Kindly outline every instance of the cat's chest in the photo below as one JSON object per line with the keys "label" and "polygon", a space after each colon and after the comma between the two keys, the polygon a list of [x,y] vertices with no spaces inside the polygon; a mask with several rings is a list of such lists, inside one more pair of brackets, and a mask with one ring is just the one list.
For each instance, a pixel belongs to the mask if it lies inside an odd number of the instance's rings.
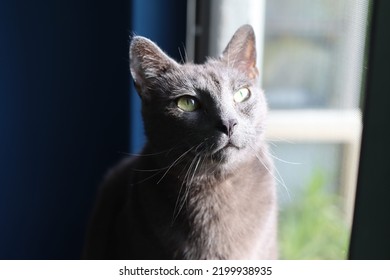
{"label": "cat's chest", "polygon": [[231,180],[213,185],[207,184],[200,186],[194,186],[194,190],[188,199],[188,215],[194,224],[199,224],[211,226],[218,224],[228,223],[230,219],[227,219],[227,216],[234,217],[234,209],[239,203],[239,195],[234,193],[234,190],[240,186],[234,186]]}
{"label": "cat's chest", "polygon": [[150,186],[145,183],[140,189],[140,197],[147,220],[151,225],[154,233],[164,245],[165,250],[172,252],[173,258],[188,259],[245,259],[252,258],[258,246],[257,246],[264,222],[267,218],[270,199],[273,193],[269,191],[268,175],[256,169],[246,168],[246,173],[237,171],[236,175],[224,180],[216,180],[206,181],[198,179],[194,185],[183,185],[180,191],[173,191],[177,183],[167,175],[163,184]]}
{"label": "cat's chest", "polygon": [[253,207],[247,199],[248,197],[243,189],[240,190],[243,186],[230,180],[213,186],[209,186],[201,192],[193,195],[188,202],[188,217],[190,225],[190,230],[187,241],[186,248],[189,258],[212,259],[239,258],[242,251],[247,251],[250,243],[246,243],[254,236],[254,225],[252,217]]}

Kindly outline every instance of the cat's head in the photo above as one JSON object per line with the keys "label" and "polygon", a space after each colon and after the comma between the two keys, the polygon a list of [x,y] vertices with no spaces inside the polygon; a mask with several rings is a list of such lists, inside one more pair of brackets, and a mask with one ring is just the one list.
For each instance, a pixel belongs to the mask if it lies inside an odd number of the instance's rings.
{"label": "cat's head", "polygon": [[197,156],[203,160],[210,160],[221,164],[239,162],[254,154],[260,144],[264,128],[264,120],[266,113],[266,102],[262,91],[258,86],[258,71],[256,67],[256,58],[255,37],[252,27],[247,24],[238,29],[219,58],[209,59],[206,63],[198,65],[190,63],[179,64],[168,56],[155,44],[144,37],[136,36],[132,39],[130,50],[130,69],[138,92],[142,100],[142,110],[145,129],[149,145],[156,151],[172,150],[179,154],[187,153],[189,157]]}

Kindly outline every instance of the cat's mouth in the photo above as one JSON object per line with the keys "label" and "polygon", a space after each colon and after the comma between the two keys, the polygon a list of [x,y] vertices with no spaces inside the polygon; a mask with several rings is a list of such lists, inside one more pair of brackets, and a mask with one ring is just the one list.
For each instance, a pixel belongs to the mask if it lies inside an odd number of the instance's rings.
{"label": "cat's mouth", "polygon": [[218,164],[221,164],[229,161],[232,160],[232,156],[234,159],[234,155],[235,155],[242,149],[237,144],[232,141],[228,140],[230,141],[226,141],[226,143],[222,143],[215,149],[211,153],[211,159]]}
{"label": "cat's mouth", "polygon": [[222,149],[226,149],[231,148],[240,149],[240,148],[229,140],[223,148],[222,146]]}
{"label": "cat's mouth", "polygon": [[223,145],[219,148],[215,150],[213,154],[214,154],[218,153],[223,152],[234,149],[239,151],[240,147],[230,140],[229,139],[226,143],[226,144]]}

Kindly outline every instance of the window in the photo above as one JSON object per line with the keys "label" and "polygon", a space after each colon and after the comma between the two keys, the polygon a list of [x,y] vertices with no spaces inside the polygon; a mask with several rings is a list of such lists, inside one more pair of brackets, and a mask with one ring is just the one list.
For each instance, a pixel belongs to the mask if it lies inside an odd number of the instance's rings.
{"label": "window", "polygon": [[289,259],[337,259],[346,258],[354,204],[362,126],[361,113],[361,91],[364,80],[364,57],[369,5],[369,0],[351,1],[323,0],[319,1],[299,0],[290,1],[274,0],[270,1],[260,0],[223,0],[203,1],[189,0],[187,41],[188,55],[199,62],[207,55],[215,56],[221,52],[236,29],[242,24],[249,23],[254,27],[257,39],[258,63],[261,74],[261,85],[264,89],[270,106],[267,135],[278,171],[275,175],[279,184],[281,257]]}

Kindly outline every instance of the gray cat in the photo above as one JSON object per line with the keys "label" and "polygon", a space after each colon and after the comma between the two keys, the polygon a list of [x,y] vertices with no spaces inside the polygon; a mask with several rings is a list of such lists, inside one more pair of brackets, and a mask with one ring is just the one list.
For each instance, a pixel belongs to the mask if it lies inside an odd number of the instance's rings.
{"label": "gray cat", "polygon": [[147,142],[141,154],[124,160],[108,174],[101,188],[98,201],[88,232],[84,257],[88,259],[273,259],[277,257],[277,206],[275,185],[272,173],[273,167],[264,138],[265,121],[267,109],[264,95],[258,84],[258,71],[256,67],[255,35],[251,26],[245,25],[236,31],[220,58],[208,60],[205,64],[197,65],[191,63],[179,64],[170,58],[151,41],[138,35],[132,39],[130,49],[130,69],[138,92],[142,100],[142,111]]}

